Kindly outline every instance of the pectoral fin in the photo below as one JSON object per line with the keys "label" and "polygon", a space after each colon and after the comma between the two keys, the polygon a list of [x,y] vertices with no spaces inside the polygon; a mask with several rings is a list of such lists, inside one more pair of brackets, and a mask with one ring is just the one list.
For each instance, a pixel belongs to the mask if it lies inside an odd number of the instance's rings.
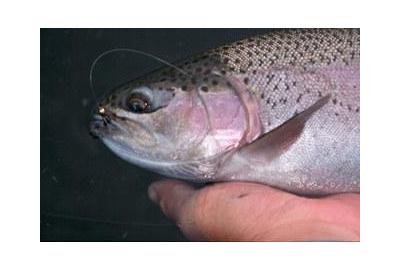
{"label": "pectoral fin", "polygon": [[289,149],[298,139],[302,133],[306,123],[312,115],[324,106],[330,100],[330,95],[328,95],[323,97],[307,109],[293,117],[275,129],[263,135],[253,142],[253,143],[243,146],[236,154],[248,160],[255,160],[268,162],[278,157]]}

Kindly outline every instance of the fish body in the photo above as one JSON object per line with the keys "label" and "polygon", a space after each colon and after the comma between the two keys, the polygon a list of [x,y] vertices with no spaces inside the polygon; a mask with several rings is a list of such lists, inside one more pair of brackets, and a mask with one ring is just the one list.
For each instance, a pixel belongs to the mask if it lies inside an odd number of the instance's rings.
{"label": "fish body", "polygon": [[299,194],[329,194],[345,192],[359,192],[359,92],[360,33],[358,29],[296,29],[276,31],[232,43],[177,63],[177,68],[167,67],[119,87],[100,104],[90,128],[117,155],[132,163],[170,177],[202,182],[217,181],[249,181],[263,183]]}

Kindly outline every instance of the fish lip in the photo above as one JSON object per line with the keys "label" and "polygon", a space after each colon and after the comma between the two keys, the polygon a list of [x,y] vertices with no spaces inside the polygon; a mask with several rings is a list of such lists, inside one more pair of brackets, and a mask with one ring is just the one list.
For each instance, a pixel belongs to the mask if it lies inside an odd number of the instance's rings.
{"label": "fish lip", "polygon": [[89,124],[89,135],[93,137],[94,139],[98,139],[101,138],[102,134],[101,129],[104,128],[104,124],[103,120],[97,119],[92,119]]}
{"label": "fish lip", "polygon": [[108,120],[99,114],[94,114],[92,117],[91,121],[89,123],[89,135],[96,139],[101,138],[106,134],[104,134],[105,128],[110,124],[109,120]]}
{"label": "fish lip", "polygon": [[119,122],[118,124],[118,118],[108,115],[104,115],[96,113],[97,114],[93,114],[91,121],[89,123],[89,134],[93,137],[97,139],[98,138],[102,139],[102,138],[111,136],[116,132],[121,131],[121,126]]}

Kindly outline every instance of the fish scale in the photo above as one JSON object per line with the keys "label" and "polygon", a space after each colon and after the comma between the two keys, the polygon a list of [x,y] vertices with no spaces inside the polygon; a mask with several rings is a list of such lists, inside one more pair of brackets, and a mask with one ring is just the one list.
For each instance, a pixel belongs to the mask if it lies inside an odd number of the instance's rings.
{"label": "fish scale", "polygon": [[[115,90],[113,94],[101,103],[100,107],[113,124],[113,129],[106,127],[92,129],[116,154],[133,163],[165,175],[195,181],[248,181],[264,183],[299,194],[327,194],[359,191],[359,116],[360,112],[359,93],[360,29],[282,29],[232,43],[175,63],[178,68],[166,67],[131,82]],[[160,103],[149,113],[130,113],[126,101],[137,92],[144,93]],[[152,104],[149,99],[144,104]]]}

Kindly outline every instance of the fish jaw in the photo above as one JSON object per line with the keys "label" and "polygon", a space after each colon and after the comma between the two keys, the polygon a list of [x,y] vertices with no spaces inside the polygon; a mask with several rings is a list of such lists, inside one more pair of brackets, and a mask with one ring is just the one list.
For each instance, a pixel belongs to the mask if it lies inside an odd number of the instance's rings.
{"label": "fish jaw", "polygon": [[[249,92],[245,89],[230,89],[205,93],[196,90],[183,93],[177,93],[174,99],[165,107],[153,113],[133,115],[120,110],[115,110],[109,113],[113,108],[105,106],[102,111],[107,111],[102,116],[97,115],[91,125],[92,133],[100,137],[106,146],[119,157],[138,166],[145,168],[166,176],[191,180],[195,179],[210,180],[216,173],[220,159],[227,153],[250,141],[262,133],[261,125],[249,124],[249,119],[254,122],[254,116],[259,116],[258,112],[252,110],[258,109]],[[108,116],[111,120],[105,121]]]}

